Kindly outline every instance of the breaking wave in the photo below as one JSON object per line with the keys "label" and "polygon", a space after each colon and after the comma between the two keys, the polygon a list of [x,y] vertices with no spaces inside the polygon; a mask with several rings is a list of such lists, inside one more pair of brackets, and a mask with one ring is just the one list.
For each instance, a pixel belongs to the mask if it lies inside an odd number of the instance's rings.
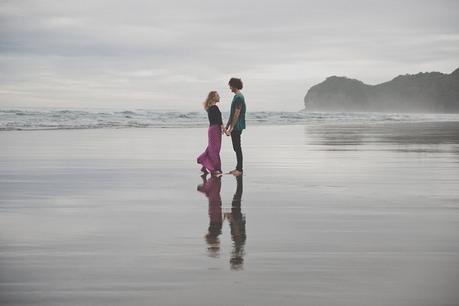
{"label": "breaking wave", "polygon": [[[157,127],[161,128],[170,127],[176,128],[187,127],[199,127],[208,125],[207,116],[204,112],[174,112],[143,110],[100,111],[84,110],[56,110],[42,109],[36,110],[14,109],[0,109],[0,131],[19,130],[71,129],[123,128],[150,128]],[[401,114],[379,113],[335,113],[298,111],[300,112],[248,112],[246,118],[248,125],[281,125],[304,124],[320,122],[337,123],[349,122],[354,123],[374,123],[391,121],[398,122],[416,122],[459,121],[459,114],[411,114],[405,113]],[[224,120],[228,118],[228,113],[223,113]]]}

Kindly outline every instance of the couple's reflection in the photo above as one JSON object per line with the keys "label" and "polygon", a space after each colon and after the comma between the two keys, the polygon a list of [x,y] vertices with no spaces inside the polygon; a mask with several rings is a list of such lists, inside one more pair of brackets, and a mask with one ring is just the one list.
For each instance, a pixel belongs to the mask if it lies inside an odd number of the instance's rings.
{"label": "couple's reflection", "polygon": [[246,222],[245,217],[241,211],[241,202],[243,190],[243,176],[236,177],[237,187],[232,201],[231,212],[222,213],[222,202],[220,194],[221,188],[221,177],[217,177],[211,176],[208,180],[206,175],[201,176],[203,182],[198,187],[198,191],[202,192],[207,196],[209,205],[208,209],[209,219],[209,225],[208,232],[205,237],[208,247],[208,254],[212,257],[218,257],[220,252],[220,240],[219,236],[221,235],[224,220],[228,220],[230,227],[233,248],[231,253],[230,264],[232,270],[240,270],[243,268],[244,256],[245,253],[244,248],[246,240],[246,232],[245,228]]}

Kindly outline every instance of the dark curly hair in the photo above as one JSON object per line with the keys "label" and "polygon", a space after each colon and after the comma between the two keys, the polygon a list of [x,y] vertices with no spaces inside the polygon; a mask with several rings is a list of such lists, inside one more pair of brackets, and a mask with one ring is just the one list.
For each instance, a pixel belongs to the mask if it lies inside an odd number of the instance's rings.
{"label": "dark curly hair", "polygon": [[240,90],[243,88],[243,84],[241,79],[237,78],[231,78],[229,81],[228,85],[232,87],[236,88]]}

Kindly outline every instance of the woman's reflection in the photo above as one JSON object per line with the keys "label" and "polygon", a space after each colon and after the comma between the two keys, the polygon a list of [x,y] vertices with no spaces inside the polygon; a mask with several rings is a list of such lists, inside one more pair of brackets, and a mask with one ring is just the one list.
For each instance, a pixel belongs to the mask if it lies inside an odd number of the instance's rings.
{"label": "woman's reflection", "polygon": [[198,191],[202,192],[207,196],[209,205],[208,214],[209,212],[209,225],[208,232],[205,237],[208,245],[208,254],[212,257],[218,257],[220,250],[220,241],[219,237],[222,232],[222,225],[224,220],[228,220],[230,227],[231,234],[233,245],[230,261],[230,266],[232,270],[239,270],[243,269],[244,256],[245,254],[244,248],[246,240],[246,220],[241,211],[241,202],[243,190],[243,176],[236,177],[237,187],[232,201],[231,212],[222,213],[222,202],[220,194],[221,188],[221,178],[212,176],[208,180],[206,175],[201,176],[203,182],[197,187]]}
{"label": "woman's reflection", "polygon": [[222,203],[220,194],[221,186],[221,178],[219,177],[211,176],[209,180],[207,180],[207,174],[201,176],[203,183],[197,187],[198,191],[203,192],[207,196],[209,204],[208,212],[209,214],[209,225],[208,232],[205,237],[208,245],[208,252],[209,256],[214,257],[219,257],[220,243],[219,236],[222,232],[222,225],[223,221],[222,216]]}

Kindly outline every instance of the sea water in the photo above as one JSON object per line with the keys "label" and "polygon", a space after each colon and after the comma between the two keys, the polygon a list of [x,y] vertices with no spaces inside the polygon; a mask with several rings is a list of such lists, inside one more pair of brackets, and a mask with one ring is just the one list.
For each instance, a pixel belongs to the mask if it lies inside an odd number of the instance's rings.
{"label": "sea water", "polygon": [[[188,112],[168,111],[159,111],[142,109],[124,110],[94,110],[58,109],[42,108],[40,109],[0,109],[0,131],[17,130],[73,129],[114,128],[137,128],[160,127],[199,127],[208,125],[207,114],[203,111]],[[357,122],[368,123],[394,121],[409,122],[430,122],[459,121],[459,114],[420,114],[398,113],[349,113],[345,112],[335,113],[301,111],[297,112],[274,112],[256,111],[247,113],[247,122],[251,125],[264,125],[269,124],[280,125],[303,124],[322,122]],[[223,115],[224,121],[229,117],[224,111]]]}

